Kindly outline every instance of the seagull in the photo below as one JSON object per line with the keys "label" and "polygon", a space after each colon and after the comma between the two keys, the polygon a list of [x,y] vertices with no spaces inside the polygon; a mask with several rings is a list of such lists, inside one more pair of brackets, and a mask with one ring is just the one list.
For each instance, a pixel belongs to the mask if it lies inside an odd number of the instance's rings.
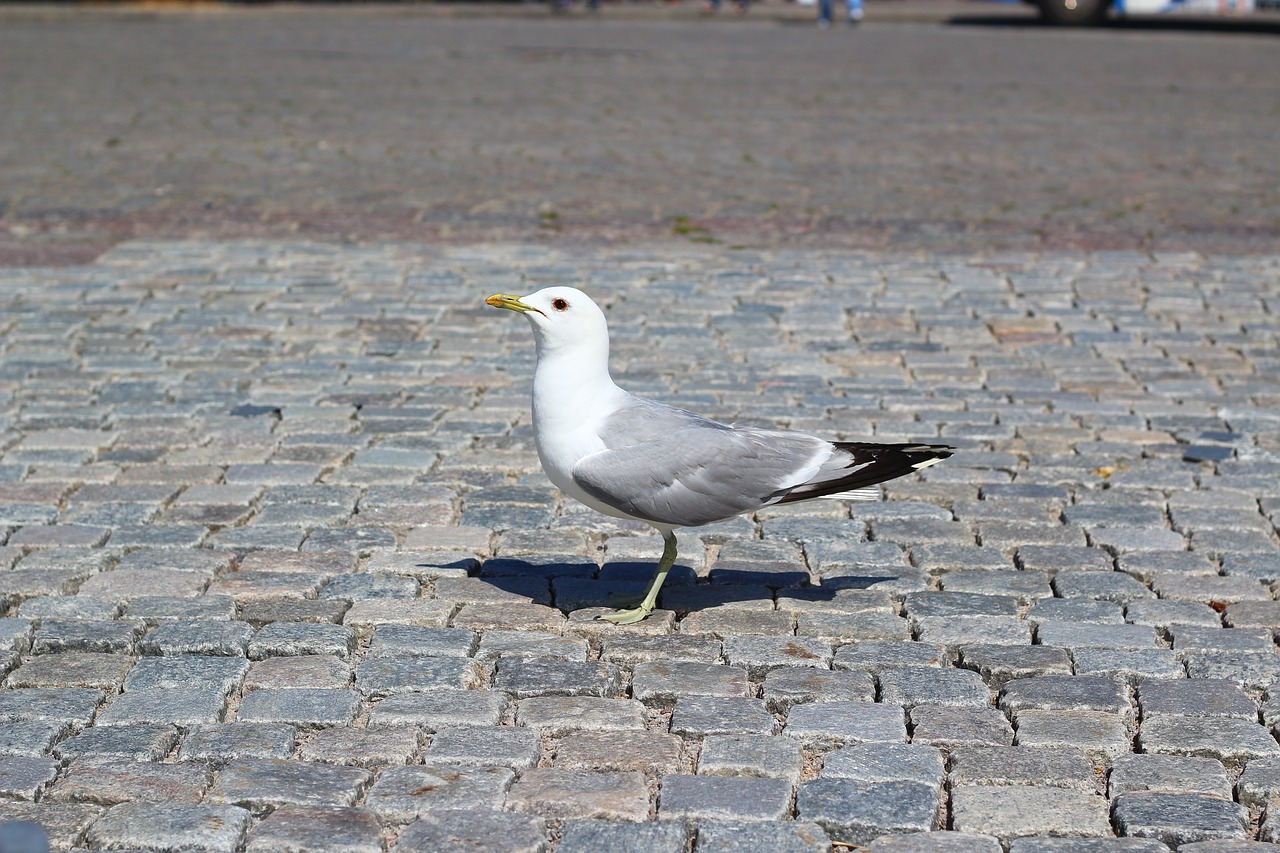
{"label": "seagull", "polygon": [[605,515],[648,523],[662,535],[665,548],[647,591],[634,607],[598,617],[618,625],[640,622],[654,610],[660,590],[677,557],[676,529],[721,521],[773,505],[820,498],[879,500],[877,484],[921,470],[951,456],[955,448],[943,445],[832,442],[797,431],[729,425],[625,391],[614,383],[608,370],[609,334],[604,311],[581,290],[555,285],[522,297],[499,293],[486,298],[486,304],[523,314],[531,323],[537,352],[531,403],[538,459],[550,481],[568,496]]}

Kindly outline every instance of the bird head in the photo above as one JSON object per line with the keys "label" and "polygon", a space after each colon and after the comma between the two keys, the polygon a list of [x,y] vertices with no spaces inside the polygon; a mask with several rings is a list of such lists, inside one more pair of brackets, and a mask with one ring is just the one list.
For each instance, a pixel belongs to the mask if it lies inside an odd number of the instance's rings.
{"label": "bird head", "polygon": [[554,286],[539,290],[526,296],[519,297],[507,294],[495,294],[484,300],[488,305],[515,311],[524,315],[533,327],[539,351],[559,350],[568,347],[603,346],[607,353],[608,339],[607,323],[603,313],[593,300],[580,290],[565,286]]}

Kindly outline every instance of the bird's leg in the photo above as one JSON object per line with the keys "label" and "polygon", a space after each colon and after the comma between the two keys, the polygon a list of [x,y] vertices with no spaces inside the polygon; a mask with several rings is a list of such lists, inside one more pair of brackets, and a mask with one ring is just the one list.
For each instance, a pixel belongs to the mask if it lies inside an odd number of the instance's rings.
{"label": "bird's leg", "polygon": [[604,615],[597,618],[619,625],[631,624],[643,620],[654,610],[660,590],[677,557],[677,541],[673,531],[664,532],[664,549],[659,563],[645,596],[634,609],[622,610],[612,614]]}

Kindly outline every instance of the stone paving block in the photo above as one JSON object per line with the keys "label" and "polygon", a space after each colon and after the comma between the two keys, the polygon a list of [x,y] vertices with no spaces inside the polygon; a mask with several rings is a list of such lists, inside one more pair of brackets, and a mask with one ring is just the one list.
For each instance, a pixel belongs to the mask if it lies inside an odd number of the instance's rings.
{"label": "stone paving block", "polygon": [[1173,847],[1179,847],[1184,844],[1219,839],[1247,839],[1248,817],[1246,808],[1233,802],[1204,794],[1148,791],[1122,794],[1115,799],[1114,818],[1116,829],[1121,835],[1156,839]]}
{"label": "stone paving block", "polygon": [[1101,677],[1045,675],[1013,680],[1005,685],[999,697],[999,707],[1010,715],[1026,709],[1051,710],[1080,710],[1101,711],[1124,715],[1132,713],[1127,685],[1120,681]]}
{"label": "stone paving block", "polygon": [[1173,625],[1193,625],[1216,628],[1221,626],[1221,616],[1206,604],[1198,602],[1147,599],[1130,602],[1125,608],[1126,621],[1136,624],[1146,624],[1154,626],[1164,632]]}
{"label": "stone paving block", "polygon": [[860,670],[877,674],[884,670],[902,667],[940,667],[946,656],[945,649],[940,645],[922,642],[903,642],[888,640],[869,640],[839,647],[832,659],[832,668],[838,670]]}
{"label": "stone paving block", "polygon": [[243,656],[247,654],[248,645],[254,634],[254,629],[246,623],[234,621],[172,620],[159,625],[141,641],[141,650],[146,655],[208,655]]}
{"label": "stone paving block", "polygon": [[1231,681],[1201,679],[1192,681],[1188,680],[1151,682],[1140,685],[1138,689],[1138,700],[1144,719],[1157,715],[1172,715],[1202,717],[1227,717],[1256,722],[1258,717],[1258,704]]}
{"label": "stone paving block", "polygon": [[635,664],[632,679],[632,697],[648,705],[673,706],[678,698],[692,696],[743,697],[751,696],[751,686],[744,668],[721,665],[686,662],[664,663],[659,661]]}
{"label": "stone paving block", "polygon": [[278,723],[256,723],[241,722],[190,727],[184,736],[178,754],[179,760],[202,762],[216,769],[234,760],[251,759],[284,759],[293,756],[296,731],[292,726]]}
{"label": "stone paving block", "polygon": [[465,853],[477,850],[500,849],[516,853],[544,853],[549,849],[543,820],[532,815],[447,808],[424,815],[402,831],[391,849],[393,853]]}
{"label": "stone paving block", "polygon": [[1146,753],[1212,758],[1232,766],[1239,766],[1250,760],[1280,756],[1280,745],[1262,725],[1246,720],[1223,717],[1195,717],[1158,715],[1143,720],[1136,743]]}
{"label": "stone paving block", "polygon": [[721,734],[751,734],[772,735],[777,727],[777,721],[767,710],[763,700],[744,697],[688,696],[677,699],[671,715],[671,733],[693,737]]}
{"label": "stone paving block", "polygon": [[681,822],[673,821],[642,823],[621,823],[600,819],[570,820],[564,824],[557,853],[595,853],[606,850],[642,850],[648,853],[686,853],[693,836],[690,828]]}
{"label": "stone paving block", "polygon": [[375,724],[364,727],[344,726],[321,729],[299,745],[299,755],[303,760],[375,769],[407,763],[417,752],[420,746],[418,729],[402,725],[392,726]]}
{"label": "stone paving block", "polygon": [[[36,803],[6,800],[0,802],[0,822],[18,821],[37,824],[48,837],[48,842],[56,849],[71,849],[84,840],[85,830],[107,809],[96,804],[42,802]],[[41,853],[47,848],[35,848],[36,853]]]}
{"label": "stone paving block", "polygon": [[243,602],[240,607],[239,618],[254,627],[260,629],[273,623],[323,623],[318,627],[323,628],[325,623],[336,625],[342,621],[349,606],[346,601],[341,599],[272,598]]}
{"label": "stone paving block", "polygon": [[955,652],[967,644],[1004,645],[1026,646],[1032,642],[1031,624],[1022,619],[1011,616],[1004,617],[990,616],[957,616],[953,617],[931,616],[915,620],[914,629],[916,637],[923,642],[943,645]]}
{"label": "stone paving block", "polygon": [[478,571],[480,564],[472,552],[460,551],[418,551],[378,552],[372,555],[363,569],[371,574],[387,574],[410,577],[424,583],[439,578],[465,578]]}
{"label": "stone paving block", "polygon": [[1155,627],[1131,624],[1102,625],[1098,624],[1077,624],[1058,622],[1048,622],[1037,625],[1036,638],[1038,644],[1068,649],[1103,648],[1125,650],[1151,649],[1158,648],[1158,638]]}
{"label": "stone paving block", "polygon": [[500,659],[494,678],[494,686],[520,699],[544,695],[616,697],[622,694],[621,674],[616,665],[595,661],[565,661],[552,659],[515,657]]}
{"label": "stone paving block", "polygon": [[815,638],[793,637],[771,637],[752,635],[727,637],[723,644],[723,654],[728,665],[746,667],[749,677],[755,680],[762,679],[772,670],[782,667],[804,667],[829,669],[833,650],[828,642]]}
{"label": "stone paving block", "polygon": [[1011,680],[1053,673],[1070,674],[1072,670],[1072,662],[1065,650],[1048,646],[967,645],[962,647],[956,665],[977,672],[991,689],[998,690]]}
{"label": "stone paving block", "polygon": [[829,849],[830,840],[825,831],[815,823],[803,821],[786,821],[775,824],[752,821],[739,821],[707,819],[698,821],[696,849],[700,851],[719,851],[723,853],[748,853],[748,851],[767,850],[779,853],[815,853]]}
{"label": "stone paving block", "polygon": [[1046,598],[1037,601],[1027,612],[1026,619],[1035,626],[1047,622],[1092,623],[1101,624],[1119,624],[1124,622],[1124,608],[1116,602],[1084,598]]}
{"label": "stone paving block", "polygon": [[731,636],[747,634],[774,636],[785,642],[793,640],[796,631],[794,618],[791,613],[778,611],[752,611],[747,609],[721,606],[696,610],[689,613],[679,625],[679,630],[684,633],[714,637],[722,640]]}
{"label": "stone paving block", "polygon": [[1129,753],[1131,745],[1125,719],[1121,715],[1095,711],[1041,711],[1028,709],[1017,712],[1014,719],[1016,730],[1015,744],[1020,746],[1076,749],[1084,753],[1096,764],[1107,765],[1114,759]]}
{"label": "stone paving block", "polygon": [[125,692],[155,688],[170,689],[184,688],[198,690],[217,689],[227,695],[241,686],[249,669],[249,663],[241,658],[192,655],[177,655],[168,657],[143,657],[130,671],[122,685]]}
{"label": "stone paving block", "polygon": [[1068,835],[1103,837],[1112,834],[1107,800],[1090,792],[1025,786],[988,787],[984,786],[966,786],[953,789],[951,802],[952,828],[959,831],[985,834],[1007,839],[1030,835]]}
{"label": "stone paving block", "polygon": [[93,726],[57,745],[53,752],[60,760],[67,761],[84,757],[100,757],[139,761],[157,761],[168,755],[179,739],[179,731],[176,726],[166,723],[142,723],[128,726]]}
{"label": "stone paving block", "polygon": [[872,702],[875,695],[875,682],[869,672],[851,671],[834,671],[804,667],[785,667],[772,670],[766,675],[761,686],[761,695],[765,700],[768,708],[772,713],[784,714],[794,705],[810,702],[850,701]]}
{"label": "stone paving block", "polygon": [[1003,850],[998,839],[987,835],[949,831],[932,831],[899,836],[893,835],[882,836],[866,846],[871,853],[996,853]]}
{"label": "stone paving block", "polygon": [[1155,597],[1155,594],[1142,583],[1128,574],[1117,571],[1064,571],[1055,575],[1052,585],[1057,596],[1070,599],[1075,598],[1096,599],[1114,602],[1124,605],[1143,599]]}
{"label": "stone paving block", "polygon": [[1152,581],[1152,589],[1162,599],[1199,601],[1204,602],[1220,602],[1228,605],[1244,600],[1267,601],[1272,600],[1268,587],[1256,579],[1242,576],[1186,576],[1174,574],[1160,574]]}
{"label": "stone paving block", "polygon": [[58,688],[77,687],[113,690],[119,687],[137,659],[128,656],[93,652],[69,652],[60,654],[43,655],[30,658],[10,674],[5,681],[7,686],[13,688]]}
{"label": "stone paving block", "polygon": [[854,702],[823,702],[797,705],[789,710],[783,734],[804,741],[839,743],[880,742],[905,742],[907,734],[903,710],[900,705],[890,703]]}
{"label": "stone paving block", "polygon": [[207,594],[231,596],[241,606],[250,602],[283,598],[298,599],[314,599],[330,576],[325,573],[258,570],[237,570],[226,574],[213,581],[206,590]]}
{"label": "stone paving block", "polygon": [[329,655],[344,659],[348,658],[354,651],[356,643],[355,631],[341,625],[286,622],[274,622],[261,628],[249,643],[248,652],[251,659],[258,660],[274,656],[303,655]]}
{"label": "stone paving block", "polygon": [[1122,794],[1138,791],[1159,790],[1206,794],[1230,800],[1233,792],[1232,784],[1220,762],[1211,759],[1149,754],[1119,755],[1112,760],[1108,783],[1108,796],[1113,799]]}
{"label": "stone paving block", "polygon": [[495,605],[526,604],[531,603],[549,606],[552,602],[548,580],[540,577],[508,577],[484,579],[469,577],[441,577],[433,583],[434,598],[462,605],[474,605],[478,604]]}
{"label": "stone paving block", "polygon": [[[79,588],[78,593],[120,603],[125,603],[135,598],[146,596],[191,597],[202,595],[211,581],[202,573],[176,569],[140,569],[119,568],[89,577]],[[219,594],[217,590],[207,589],[212,594]]]}
{"label": "stone paving block", "polygon": [[1022,837],[1012,839],[1010,846],[1010,853],[1166,853],[1169,849],[1166,845],[1153,839],[1131,838],[1085,838]]}
{"label": "stone paving block", "polygon": [[496,811],[501,809],[515,775],[509,768],[491,767],[477,768],[452,766],[438,767],[419,765],[409,765],[384,769],[366,793],[364,805],[378,815],[380,821],[403,823],[447,809],[461,809],[482,811]]}
{"label": "stone paving block", "polygon": [[302,761],[267,759],[248,759],[230,763],[221,770],[207,796],[208,802],[241,806],[258,815],[267,813],[278,807],[290,805],[312,806],[353,806],[371,781],[373,775],[365,769]]}
{"label": "stone paving block", "polygon": [[1021,570],[952,571],[942,575],[940,579],[941,589],[946,592],[972,593],[989,597],[1012,595],[1019,605],[1029,605],[1039,600],[1053,597],[1048,574],[1044,572]]}
{"label": "stone paving block", "polygon": [[[1261,758],[1248,762],[1236,785],[1235,790],[1239,802],[1249,806],[1263,806],[1280,795],[1280,759],[1272,758]],[[1198,791],[1202,793],[1218,793],[1215,791]],[[1182,759],[1190,761],[1199,759]]]}
{"label": "stone paving block", "polygon": [[199,803],[211,782],[211,775],[205,767],[191,762],[170,764],[138,761],[132,759],[86,758],[71,760],[62,778],[50,788],[48,796],[57,801],[85,801],[108,805],[132,801],[159,803]]}
{"label": "stone paving block", "polygon": [[426,692],[411,692],[392,695],[374,704],[370,713],[370,724],[411,725],[434,731],[438,728],[459,725],[496,726],[503,720],[509,700],[505,693],[491,690],[439,689]]}
{"label": "stone paving block", "polygon": [[1274,652],[1274,642],[1271,631],[1265,628],[1205,628],[1194,626],[1176,626],[1170,629],[1174,650],[1183,653],[1191,651],[1239,651],[1263,653]]}
{"label": "stone paving block", "polygon": [[631,821],[646,820],[650,812],[649,794],[643,775],[638,772],[602,773],[566,770],[554,768],[525,770],[507,792],[507,808],[553,819],[576,817]]}
{"label": "stone paving block", "polygon": [[376,599],[357,601],[343,614],[343,624],[355,631],[360,637],[365,638],[379,626],[398,624],[413,626],[443,628],[447,626],[455,608],[451,603],[422,599]]}
{"label": "stone paving block", "polygon": [[198,620],[227,621],[236,618],[235,600],[228,596],[206,595],[197,597],[143,596],[133,598],[125,605],[123,614],[126,618],[142,620],[152,627],[168,621]]}
{"label": "stone paving block", "polygon": [[1198,680],[1207,679],[1229,680],[1253,689],[1266,688],[1280,680],[1280,655],[1269,651],[1263,655],[1252,649],[1206,649],[1187,651],[1180,654],[1190,679]]}
{"label": "stone paving block", "polygon": [[355,667],[355,683],[361,693],[370,698],[388,696],[396,693],[429,691],[439,689],[472,689],[483,685],[483,672],[477,661],[467,658],[398,657],[382,656],[367,659]]}
{"label": "stone paving block", "polygon": [[16,799],[32,801],[44,793],[57,777],[59,766],[58,762],[49,758],[16,756],[0,759],[0,795],[7,799]]}
{"label": "stone paving block", "polygon": [[265,689],[253,691],[244,697],[237,711],[237,722],[268,723],[280,723],[305,728],[316,728],[338,725],[348,725],[356,716],[360,703],[357,693],[349,690],[301,688],[297,689]]}
{"label": "stone paving block", "polygon": [[485,632],[475,656],[481,660],[494,660],[504,657],[531,657],[585,662],[589,656],[588,643],[583,638],[553,636],[531,631],[490,630]]}
{"label": "stone paving block", "polygon": [[105,697],[103,691],[89,688],[32,688],[28,689],[7,689],[0,692],[0,722],[11,722],[31,720],[59,721],[77,727],[89,725]]}
{"label": "stone paving block", "polygon": [[800,744],[771,736],[749,735],[712,735],[704,739],[698,762],[697,771],[699,775],[753,776],[782,778],[797,782],[804,767]]}
{"label": "stone paving block", "polygon": [[964,747],[952,752],[949,765],[950,781],[953,791],[962,786],[1034,786],[1051,789],[1071,789],[1083,792],[1093,792],[1096,785],[1092,763],[1078,750],[1051,748],[1031,749],[1016,747],[995,746],[991,747]]}
{"label": "stone paving block", "polygon": [[888,834],[931,831],[937,827],[939,804],[939,790],[913,781],[863,782],[845,779],[824,778],[802,783],[798,789],[796,806],[798,819],[816,823],[824,829],[833,841],[847,844],[862,845]]}
{"label": "stone paving block", "polygon": [[229,806],[130,802],[113,806],[89,828],[85,838],[90,845],[104,849],[192,850],[199,849],[230,852],[236,850],[243,841],[251,821],[249,813],[240,807]]}
{"label": "stone paving block", "polygon": [[1122,650],[1095,648],[1077,648],[1072,651],[1073,667],[1077,676],[1097,676],[1121,680],[1135,687],[1149,680],[1180,680],[1186,677],[1185,668],[1171,650],[1161,648],[1126,651]]}
{"label": "stone paving block", "polygon": [[130,655],[135,652],[137,642],[146,627],[141,622],[82,619],[44,618],[32,638],[31,653],[36,655],[63,652],[95,652]]}
{"label": "stone paving block", "polygon": [[967,707],[919,705],[910,711],[912,742],[949,750],[974,746],[1002,746],[1013,745],[1014,733],[1008,718],[997,709],[990,707]]}
{"label": "stone paving block", "polygon": [[563,769],[590,770],[600,772],[619,772],[636,771],[653,774],[671,773],[685,767],[686,763],[682,757],[683,740],[678,736],[656,731],[624,732],[600,731],[581,731],[557,740],[551,766]]}
{"label": "stone paving block", "polygon": [[538,763],[541,753],[541,734],[529,728],[462,726],[453,728],[438,728],[423,757],[426,763],[433,765],[505,766],[518,770],[530,769]]}
{"label": "stone paving block", "polygon": [[520,603],[505,603],[501,604],[464,604],[451,619],[455,628],[468,628],[480,631],[495,629],[508,630],[562,632],[567,620],[559,610],[538,604]]}
{"label": "stone paving block", "polygon": [[844,613],[818,612],[800,613],[795,617],[797,637],[814,637],[834,642],[844,642],[882,640],[907,640],[910,636],[910,623],[892,612],[875,611],[857,614],[855,619]]}
{"label": "stone paving block", "polygon": [[402,657],[418,656],[439,657],[474,657],[479,645],[479,634],[470,630],[453,628],[387,624],[375,626],[368,654]]}
{"label": "stone paving block", "polygon": [[700,821],[709,819],[763,821],[780,821],[790,816],[792,787],[790,782],[782,779],[723,776],[695,776],[680,774],[670,774],[663,777],[657,814],[661,820],[681,819]]}
{"label": "stone paving block", "polygon": [[873,783],[899,781],[909,781],[930,786],[941,792],[945,774],[944,758],[940,750],[934,747],[912,743],[869,743],[845,747],[829,752],[823,757],[822,778],[834,778]]}
{"label": "stone paving block", "polygon": [[683,662],[714,663],[720,659],[721,643],[715,639],[681,634],[652,636],[632,635],[611,633],[604,636],[600,659],[608,662],[631,664],[659,662]]}
{"label": "stone paving block", "polygon": [[57,720],[26,720],[0,723],[0,755],[38,757],[46,756],[57,742],[70,734],[71,728],[69,722]]}
{"label": "stone paving block", "polygon": [[1013,596],[984,594],[956,591],[926,591],[909,593],[905,596],[903,607],[904,613],[915,620],[930,617],[982,616],[993,617],[1018,615],[1018,602]]}
{"label": "stone paving block", "polygon": [[326,805],[315,806],[301,805],[285,805],[276,809],[248,834],[245,850],[249,853],[274,853],[281,850],[335,849],[350,853],[382,853],[381,828],[374,814],[363,808]]}
{"label": "stone paving block", "polygon": [[1117,568],[1148,584],[1159,574],[1168,575],[1175,573],[1196,576],[1209,576],[1218,574],[1217,565],[1204,554],[1184,551],[1172,551],[1166,552],[1154,551],[1152,552],[1133,552],[1120,555],[1117,561]]}
{"label": "stone paving block", "polygon": [[909,710],[918,704],[984,707],[990,705],[992,695],[978,673],[964,669],[916,667],[907,667],[880,671],[877,676],[879,687],[880,701],[903,706]]}
{"label": "stone paving block", "polygon": [[106,708],[99,713],[95,723],[102,726],[128,725],[151,722],[157,719],[183,726],[203,725],[221,722],[227,705],[227,694],[218,686],[205,686],[199,689],[189,688],[185,689],[145,688],[131,691],[115,697]]}
{"label": "stone paving block", "polygon": [[645,706],[637,700],[617,698],[548,696],[523,699],[518,702],[515,722],[554,736],[564,736],[575,731],[639,731],[645,728]]}
{"label": "stone paving block", "polygon": [[1264,826],[1260,836],[1263,840],[1257,841],[1221,839],[1183,844],[1177,849],[1191,853],[1212,853],[1216,851],[1220,853],[1267,853],[1275,842],[1270,838],[1264,821]]}
{"label": "stone paving block", "polygon": [[244,692],[263,689],[290,689],[305,688],[344,689],[351,686],[352,676],[352,667],[347,661],[328,655],[303,655],[297,656],[267,658],[253,663],[244,680]]}

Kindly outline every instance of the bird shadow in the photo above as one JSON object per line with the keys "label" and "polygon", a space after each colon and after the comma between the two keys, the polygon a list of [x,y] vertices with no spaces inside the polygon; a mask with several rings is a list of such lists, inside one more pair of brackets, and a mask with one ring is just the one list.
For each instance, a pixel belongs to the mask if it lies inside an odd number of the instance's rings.
{"label": "bird shadow", "polygon": [[[699,576],[692,567],[678,563],[670,571],[659,598],[659,607],[682,614],[724,605],[775,602],[781,594],[815,602],[832,601],[842,590],[897,590],[899,572],[850,570],[839,576],[824,577],[820,584],[811,583],[809,573],[784,563],[734,561],[716,565],[706,576]],[[652,562],[624,561],[606,563],[602,568],[580,556],[496,557],[485,561],[473,575],[511,599],[555,608],[567,614],[582,609],[620,606],[645,594],[656,565]]]}

